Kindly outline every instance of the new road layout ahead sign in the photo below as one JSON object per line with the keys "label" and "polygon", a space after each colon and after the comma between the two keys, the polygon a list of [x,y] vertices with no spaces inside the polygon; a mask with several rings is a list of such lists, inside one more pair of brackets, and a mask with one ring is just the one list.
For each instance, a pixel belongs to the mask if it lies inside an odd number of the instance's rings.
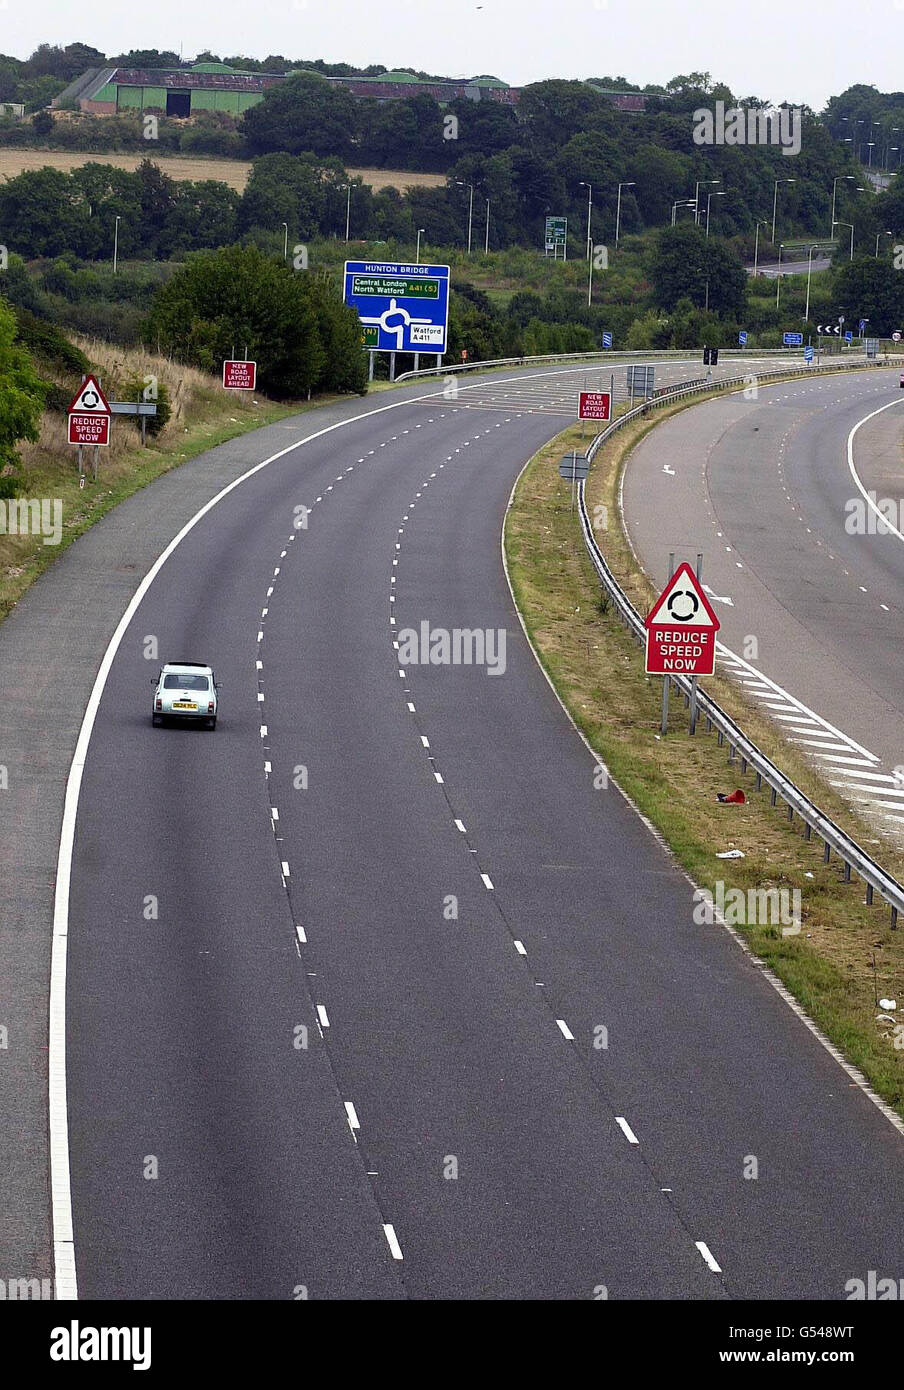
{"label": "new road layout ahead sign", "polygon": [[88,375],[68,407],[68,442],[73,445],[108,446],[110,441],[110,427],[111,409],[94,375]]}
{"label": "new road layout ahead sign", "polygon": [[362,327],[364,346],[378,350],[444,354],[447,350],[450,266],[433,266],[416,264],[348,261],[345,265],[344,301],[357,310]]}
{"label": "new road layout ahead sign", "polygon": [[223,384],[224,388],[240,390],[249,390],[254,391],[256,387],[256,361],[240,359],[225,359],[223,363]]}
{"label": "new road layout ahead sign", "polygon": [[683,563],[679,567],[654,605],[646,621],[646,673],[651,674],[713,675],[716,637],[720,624],[689,564]]}
{"label": "new road layout ahead sign", "polygon": [[611,399],[611,392],[602,392],[580,391],[579,396],[579,418],[583,419],[608,421],[610,419]]}

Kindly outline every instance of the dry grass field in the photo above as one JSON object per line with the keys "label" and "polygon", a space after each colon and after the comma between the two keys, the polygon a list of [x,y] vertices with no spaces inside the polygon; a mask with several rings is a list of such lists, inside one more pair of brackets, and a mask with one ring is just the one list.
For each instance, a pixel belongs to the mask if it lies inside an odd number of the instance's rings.
{"label": "dry grass field", "polygon": [[[67,172],[88,162],[106,163],[128,171],[136,169],[145,155],[117,153],[93,153],[0,148],[0,178],[9,179],[24,171],[50,166]],[[224,182],[240,193],[244,190],[251,167],[251,162],[203,156],[191,157],[149,154],[155,162],[174,179],[195,181],[213,179]],[[376,191],[390,185],[402,191],[411,186],[443,186],[446,177],[441,174],[386,170],[351,168],[348,172],[354,177],[359,177]]]}

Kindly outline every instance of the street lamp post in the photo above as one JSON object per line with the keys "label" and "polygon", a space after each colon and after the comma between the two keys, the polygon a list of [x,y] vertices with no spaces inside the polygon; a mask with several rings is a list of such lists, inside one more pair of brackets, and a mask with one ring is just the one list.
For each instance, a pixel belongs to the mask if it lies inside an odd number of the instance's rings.
{"label": "street lamp post", "polygon": [[618,184],[617,207],[615,234],[615,251],[618,247],[620,227],[621,191],[623,187],[632,186],[636,186],[636,181],[625,181]]}
{"label": "street lamp post", "polygon": [[287,258],[288,230],[288,226],[287,222],[283,222],[284,232],[284,260],[288,259]]}
{"label": "street lamp post", "polygon": [[783,243],[779,245],[779,252],[777,278],[776,303],[776,308],[779,309],[780,299],[781,277],[781,264],[784,245]]}
{"label": "street lamp post", "polygon": [[854,224],[849,224],[842,221],[837,221],[835,225],[844,226],[849,228],[851,232],[850,254],[849,259],[852,263],[853,258],[854,236]]}
{"label": "street lamp post", "polygon": [[758,272],[758,250],[759,228],[762,225],[770,225],[766,219],[757,219],[755,235],[755,253],[753,275],[756,279]]}
{"label": "street lamp post", "polygon": [[797,179],[791,178],[781,178],[774,181],[774,187],[773,213],[772,226],[772,232],[771,236],[772,242],[774,245],[775,235],[776,220],[777,210],[777,192],[779,184],[784,183],[795,183]]}
{"label": "street lamp post", "polygon": [[693,201],[695,208],[695,225],[699,225],[700,204],[699,197],[699,190],[702,185],[716,185],[721,183],[721,179],[712,179],[710,180],[697,180],[695,186],[695,197]]}
{"label": "street lamp post", "polygon": [[490,212],[490,199],[486,198],[486,219],[485,242],[485,255],[488,255],[489,245]]}
{"label": "street lamp post", "polygon": [[808,321],[809,315],[810,289],[813,251],[818,248],[818,243],[810,245],[808,259],[807,286],[805,312],[804,317],[804,321]]}
{"label": "street lamp post", "polygon": [[114,246],[113,269],[113,274],[117,274],[118,248],[118,231],[119,223],[121,219],[121,215],[116,215],[114,227]]}
{"label": "street lamp post", "polygon": [[458,186],[468,187],[470,191],[469,204],[468,227],[468,235],[467,250],[469,256],[471,254],[472,236],[473,205],[474,185],[457,179],[455,182]]}
{"label": "street lamp post", "polygon": [[830,236],[833,235],[833,231],[835,223],[837,183],[843,180],[854,181],[855,176],[851,175],[837,176],[833,181],[832,199],[831,208],[831,215],[832,231],[830,231]]}
{"label": "street lamp post", "polygon": [[881,231],[876,234],[876,241],[875,258],[878,259],[879,253],[879,242],[882,235],[892,237],[893,233],[890,231]]}
{"label": "street lamp post", "polygon": [[580,181],[579,186],[588,188],[588,205],[587,224],[586,247],[586,255],[588,259],[592,259],[591,243],[592,199],[592,185],[584,181]]}
{"label": "street lamp post", "polygon": [[719,191],[715,193],[710,193],[707,195],[706,222],[705,235],[707,239],[709,235],[710,215],[710,204],[713,197],[717,197],[728,196],[724,191]]}
{"label": "street lamp post", "polygon": [[421,235],[425,233],[425,229],[420,227],[417,231],[416,256],[416,264],[419,264],[420,239]]}
{"label": "street lamp post", "polygon": [[693,200],[678,200],[672,204],[671,223],[672,227],[676,225],[677,208],[684,206],[692,207],[696,206]]}
{"label": "street lamp post", "polygon": [[347,186],[347,205],[346,228],[346,234],[345,238],[347,244],[349,240],[350,220],[350,200],[352,188],[351,182]]}

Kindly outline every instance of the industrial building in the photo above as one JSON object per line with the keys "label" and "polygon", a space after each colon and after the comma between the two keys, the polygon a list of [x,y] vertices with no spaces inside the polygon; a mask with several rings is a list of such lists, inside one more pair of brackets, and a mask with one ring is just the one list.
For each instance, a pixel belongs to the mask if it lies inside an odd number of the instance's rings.
{"label": "industrial building", "polygon": [[[268,88],[281,83],[290,75],[244,72],[219,63],[203,62],[186,69],[136,69],[113,67],[91,69],[72,82],[52,103],[55,108],[75,102],[82,111],[98,115],[147,111],[183,119],[201,112],[221,111],[236,117],[260,101]],[[331,77],[317,72],[311,73],[332,85],[345,86],[355,97],[382,102],[426,94],[443,104],[461,98],[477,101],[490,100],[516,106],[521,92],[493,78],[427,80],[403,70],[372,76]],[[643,110],[645,101],[643,94],[610,92],[594,87],[620,110]]]}

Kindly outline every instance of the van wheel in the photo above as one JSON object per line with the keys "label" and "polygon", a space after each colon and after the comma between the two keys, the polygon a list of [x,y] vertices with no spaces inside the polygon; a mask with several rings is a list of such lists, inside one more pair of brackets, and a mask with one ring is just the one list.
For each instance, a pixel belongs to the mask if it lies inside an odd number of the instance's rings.
{"label": "van wheel", "polygon": [[207,726],[209,730],[213,730],[216,728],[217,720],[215,715],[214,717],[207,720]]}

